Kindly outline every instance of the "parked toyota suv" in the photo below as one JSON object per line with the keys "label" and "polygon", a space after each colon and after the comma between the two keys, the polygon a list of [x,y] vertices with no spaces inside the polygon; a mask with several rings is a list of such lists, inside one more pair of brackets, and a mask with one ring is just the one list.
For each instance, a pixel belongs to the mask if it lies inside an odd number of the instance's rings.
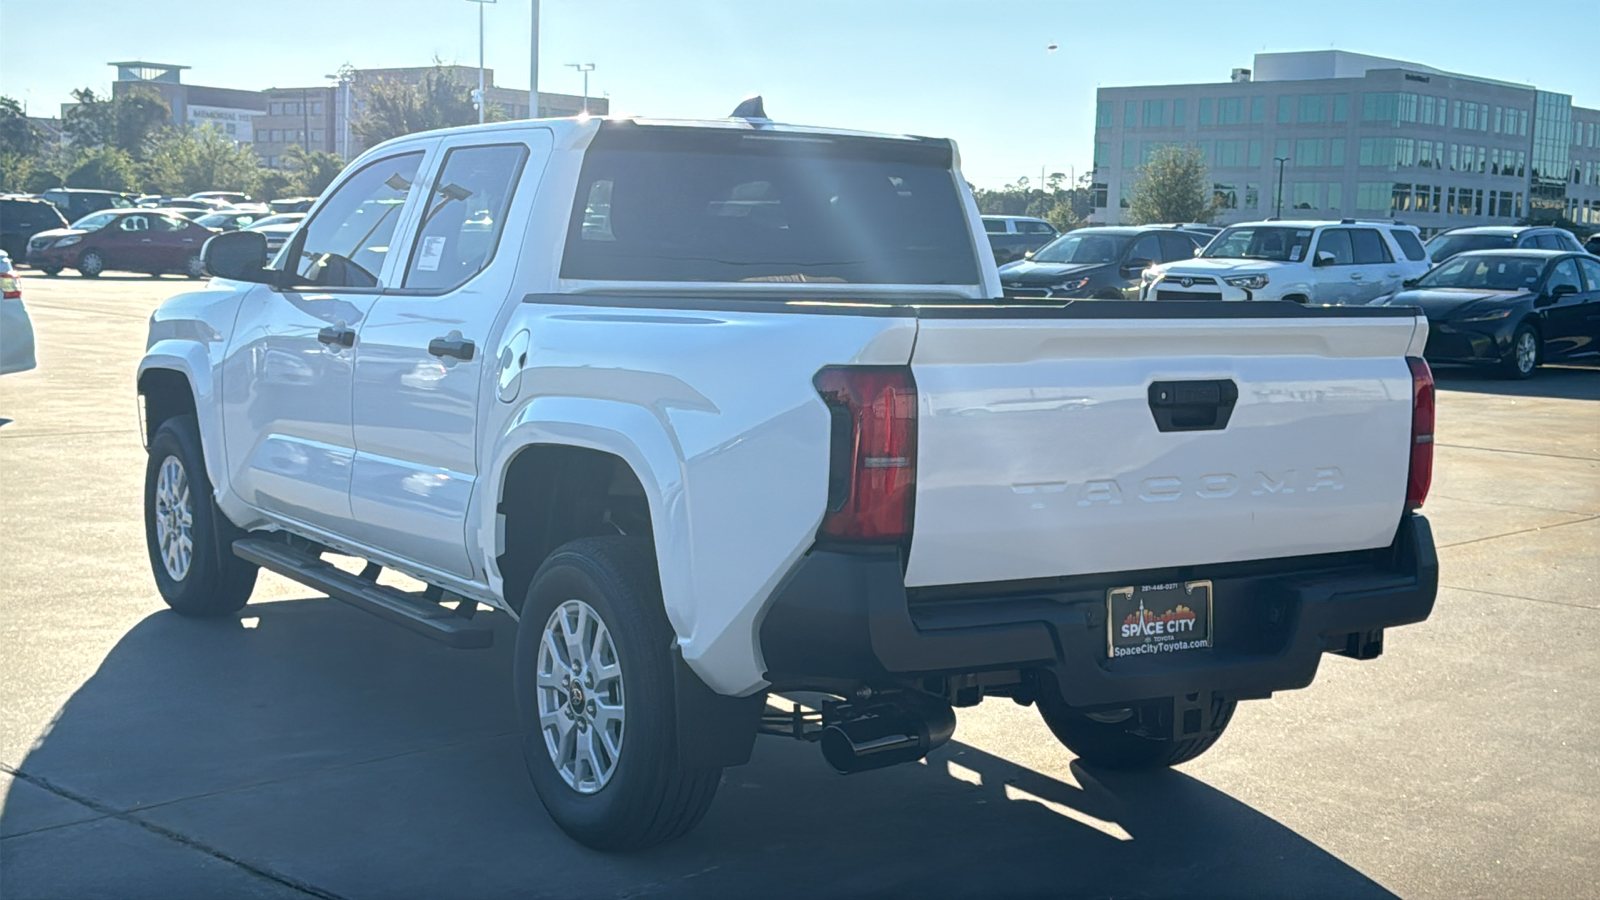
{"label": "parked toyota suv", "polygon": [[1437,265],[1462,252],[1497,249],[1535,249],[1570,252],[1582,252],[1584,248],[1570,231],[1554,226],[1500,226],[1474,226],[1449,229],[1435,236],[1427,242],[1426,249],[1433,264]]}
{"label": "parked toyota suv", "polygon": [[1000,265],[1024,258],[1027,253],[1036,250],[1055,238],[1059,232],[1055,226],[1043,219],[1022,216],[986,215],[981,218],[993,252],[995,263]]}
{"label": "parked toyota suv", "polygon": [[1212,239],[1197,259],[1156,266],[1144,272],[1141,298],[1160,301],[1207,300],[1283,300],[1312,305],[1362,305],[1401,289],[1405,281],[1424,275],[1430,266],[1415,226],[1345,219],[1340,221],[1270,221],[1232,225]]}
{"label": "parked toyota suv", "polygon": [[[1438,564],[1422,505],[1431,473],[1433,391],[1421,314],[1411,308],[1006,301],[952,141],[782,125],[752,116],[695,121],[583,118],[508,122],[407,135],[368,149],[341,173],[270,265],[263,235],[245,230],[211,236],[203,253],[212,283],[169,299],[153,313],[137,379],[147,445],[145,523],[151,573],[163,599],[186,616],[236,615],[265,567],[446,645],[481,649],[508,632],[489,608],[517,617],[511,674],[523,763],[554,822],[592,847],[635,848],[682,834],[706,813],[726,767],[746,763],[758,733],[811,742],[843,774],[916,761],[952,737],[956,708],[996,696],[1038,707],[1047,725],[1086,765],[1149,770],[1186,762],[1216,743],[1239,702],[1309,685],[1325,652],[1366,660],[1383,652],[1384,629],[1426,619],[1434,602]],[[765,698],[814,691],[827,699],[782,713]],[[390,568],[427,585],[407,592],[379,576]],[[172,630],[173,654],[208,630]]]}
{"label": "parked toyota suv", "polygon": [[1097,227],[1077,229],[1061,236],[1033,253],[1029,259],[1011,262],[999,268],[1002,289],[1007,297],[1029,299],[1089,298],[1138,300],[1141,274],[1150,265],[1192,259],[1210,239],[1210,235],[1181,226],[1154,227]]}

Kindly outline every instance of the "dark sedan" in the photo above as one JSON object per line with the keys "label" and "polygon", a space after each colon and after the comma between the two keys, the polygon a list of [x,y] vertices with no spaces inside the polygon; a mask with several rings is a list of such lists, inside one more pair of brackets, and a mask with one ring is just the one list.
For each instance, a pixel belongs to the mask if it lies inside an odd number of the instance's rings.
{"label": "dark sedan", "polygon": [[170,272],[197,278],[205,276],[199,253],[206,240],[217,232],[193,222],[158,210],[136,209],[116,209],[96,213],[74,222],[70,228],[44,231],[29,239],[28,263],[52,276],[67,268],[74,268],[87,277],[95,277],[108,270],[144,272],[154,275]]}
{"label": "dark sedan", "polygon": [[1022,299],[1137,299],[1142,270],[1153,264],[1191,259],[1211,236],[1179,226],[1083,228],[1068,232],[1036,251],[1031,259],[1001,265],[999,273],[1004,295]]}
{"label": "dark sedan", "polygon": [[1386,305],[1421,307],[1429,321],[1429,335],[1424,354],[1428,361],[1496,365],[1507,378],[1529,378],[1541,363],[1600,354],[1600,259],[1583,253],[1541,250],[1493,250],[1458,253],[1404,289],[1380,302]]}

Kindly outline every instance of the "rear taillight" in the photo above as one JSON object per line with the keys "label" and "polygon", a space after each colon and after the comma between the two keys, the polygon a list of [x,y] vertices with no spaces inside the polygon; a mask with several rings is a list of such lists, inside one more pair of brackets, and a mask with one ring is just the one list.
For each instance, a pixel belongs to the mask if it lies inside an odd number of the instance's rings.
{"label": "rear taillight", "polygon": [[904,542],[911,534],[916,462],[916,387],[909,367],[855,366],[824,368],[813,382],[832,414],[831,461],[827,511],[820,530],[821,536],[843,540],[888,543]]}
{"label": "rear taillight", "polygon": [[21,299],[20,278],[12,275],[0,275],[0,298],[7,299]]}
{"label": "rear taillight", "polygon": [[1413,399],[1409,469],[1407,484],[1406,510],[1416,510],[1424,504],[1430,487],[1433,462],[1435,415],[1435,383],[1428,364],[1422,358],[1406,358],[1411,373]]}

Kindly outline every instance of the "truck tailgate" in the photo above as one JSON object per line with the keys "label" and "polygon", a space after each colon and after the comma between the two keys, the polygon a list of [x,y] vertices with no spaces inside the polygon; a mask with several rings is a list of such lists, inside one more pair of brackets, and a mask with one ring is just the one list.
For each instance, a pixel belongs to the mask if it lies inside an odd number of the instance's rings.
{"label": "truck tailgate", "polygon": [[[919,397],[914,527],[906,577],[909,586],[979,583],[1315,554],[1388,546],[1404,506],[1410,447],[1411,378],[1405,357],[1421,324],[1412,317],[1243,317],[1233,313],[1223,318],[925,318],[911,360]],[[1224,427],[1212,427],[1194,411],[1227,399],[1230,381],[1238,397]],[[1162,394],[1185,405],[1160,430],[1156,412]]]}

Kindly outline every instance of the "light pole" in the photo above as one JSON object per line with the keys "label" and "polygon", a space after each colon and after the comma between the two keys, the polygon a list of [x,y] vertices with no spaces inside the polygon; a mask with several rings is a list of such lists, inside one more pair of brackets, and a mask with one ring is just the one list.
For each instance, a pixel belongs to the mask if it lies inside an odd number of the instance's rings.
{"label": "light pole", "polygon": [[336,70],[335,74],[324,76],[335,82],[337,93],[335,99],[335,122],[338,134],[337,151],[341,158],[349,160],[349,130],[351,94],[351,87],[354,77],[354,68],[347,62]]}
{"label": "light pole", "polygon": [[497,2],[497,0],[467,0],[478,4],[479,12],[479,49],[478,86],[475,99],[478,110],[478,123],[483,124],[485,120],[486,105],[484,63],[484,9],[485,5]]}
{"label": "light pole", "polygon": [[1273,157],[1278,166],[1278,175],[1275,208],[1276,206],[1275,218],[1281,218],[1282,202],[1283,171],[1285,163],[1291,160],[1289,157]]}
{"label": "light pole", "polygon": [[540,0],[532,0],[531,25],[531,42],[529,105],[529,118],[539,118],[538,75],[539,53],[539,24]]}
{"label": "light pole", "polygon": [[589,112],[588,99],[588,73],[595,69],[595,64],[591,63],[575,63],[564,65],[571,67],[583,74],[583,112],[586,116]]}

